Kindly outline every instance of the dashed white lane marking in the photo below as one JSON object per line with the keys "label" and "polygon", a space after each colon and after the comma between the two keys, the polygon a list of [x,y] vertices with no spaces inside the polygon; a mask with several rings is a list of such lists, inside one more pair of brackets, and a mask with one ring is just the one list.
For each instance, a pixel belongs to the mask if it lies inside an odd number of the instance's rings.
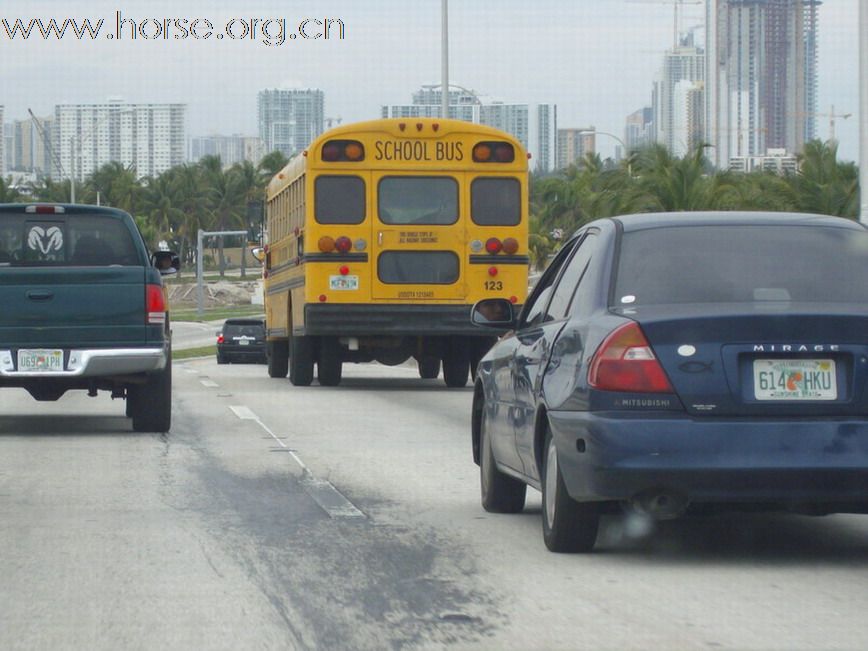
{"label": "dashed white lane marking", "polygon": [[250,408],[242,405],[228,407],[240,419],[254,421],[265,431],[291,456],[302,472],[300,483],[311,498],[332,518],[350,518],[367,517],[356,507],[329,482],[315,477],[294,450],[287,448],[286,444],[268,428]]}
{"label": "dashed white lane marking", "polygon": [[201,379],[200,382],[204,387],[209,388],[218,388],[219,386],[217,383],[209,379]]}

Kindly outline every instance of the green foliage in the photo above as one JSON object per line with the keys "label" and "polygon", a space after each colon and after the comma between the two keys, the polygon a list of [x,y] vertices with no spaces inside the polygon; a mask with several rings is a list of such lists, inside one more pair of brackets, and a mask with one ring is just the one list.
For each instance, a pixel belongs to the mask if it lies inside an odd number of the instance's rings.
{"label": "green foliage", "polygon": [[800,164],[798,173],[782,176],[767,172],[756,172],[745,174],[713,170],[704,155],[704,145],[682,158],[672,156],[664,147],[657,145],[633,153],[616,169],[606,169],[597,156],[587,156],[576,165],[551,176],[532,179],[531,198],[531,256],[535,256],[534,247],[545,250],[544,235],[560,228],[566,237],[589,221],[602,217],[652,211],[733,210],[794,211],[857,217],[859,200],[858,170],[855,164],[838,162],[836,144],[813,141],[806,145],[799,159]]}
{"label": "green foliage", "polygon": [[0,203],[14,203],[21,200],[21,195],[19,191],[11,186],[11,181],[0,177]]}

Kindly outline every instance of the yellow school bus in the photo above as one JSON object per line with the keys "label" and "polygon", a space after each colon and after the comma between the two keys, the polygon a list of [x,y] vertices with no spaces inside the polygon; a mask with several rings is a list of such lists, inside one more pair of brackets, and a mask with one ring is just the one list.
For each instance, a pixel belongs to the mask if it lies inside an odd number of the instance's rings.
{"label": "yellow school bus", "polygon": [[266,191],[267,243],[265,250],[264,282],[269,376],[289,378],[294,385],[310,385],[316,368],[319,385],[334,386],[341,381],[342,363],[375,361],[394,366],[415,357],[421,378],[438,378],[441,366],[447,386],[464,387],[475,366],[493,342],[490,329],[477,329],[469,322],[470,307],[481,298],[502,297],[520,305],[526,298],[528,279],[528,160],[518,140],[500,130],[461,121],[423,118],[377,120],[336,127],[317,138],[270,181]]}

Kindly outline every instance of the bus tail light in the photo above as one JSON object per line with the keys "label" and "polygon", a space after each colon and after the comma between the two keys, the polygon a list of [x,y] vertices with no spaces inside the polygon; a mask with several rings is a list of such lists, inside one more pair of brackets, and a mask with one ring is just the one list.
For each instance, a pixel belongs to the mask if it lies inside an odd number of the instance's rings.
{"label": "bus tail light", "polygon": [[350,271],[349,267],[345,265],[342,265],[339,269],[339,273],[344,276],[348,275]]}
{"label": "bus tail light", "polygon": [[618,328],[608,335],[596,352],[591,363],[588,376],[588,385],[600,390],[636,393],[673,393],[674,391],[662,366],[654,354],[638,323],[630,322]]}
{"label": "bus tail light", "polygon": [[335,250],[335,241],[332,237],[328,236],[324,236],[319,238],[318,243],[318,247],[321,252],[327,253]]}
{"label": "bus tail light", "polygon": [[163,286],[149,283],[146,287],[146,294],[145,298],[146,308],[146,320],[147,324],[156,325],[161,325],[165,324],[166,314],[166,304],[163,292]]}
{"label": "bus tail light", "polygon": [[497,254],[502,250],[503,246],[502,242],[497,238],[493,237],[486,240],[485,247],[486,251],[490,254]]}
{"label": "bus tail light", "polygon": [[504,253],[511,255],[515,254],[519,248],[519,244],[517,239],[511,237],[503,240],[503,244],[502,249]]}
{"label": "bus tail light", "polygon": [[488,272],[489,276],[493,277],[497,276],[498,272],[498,268],[493,266],[488,269]]}
{"label": "bus tail light", "polygon": [[337,238],[334,242],[335,248],[341,253],[346,253],[350,251],[352,247],[352,242],[349,237],[342,236]]}

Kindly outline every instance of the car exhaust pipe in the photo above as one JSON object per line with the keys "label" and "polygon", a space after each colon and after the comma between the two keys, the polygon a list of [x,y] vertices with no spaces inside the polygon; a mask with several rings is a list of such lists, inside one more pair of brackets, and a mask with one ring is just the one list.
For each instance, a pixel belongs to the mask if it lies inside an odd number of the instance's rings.
{"label": "car exhaust pipe", "polygon": [[652,490],[635,496],[631,501],[631,506],[636,510],[657,520],[665,520],[677,518],[684,514],[690,504],[686,495],[676,491],[662,490]]}

